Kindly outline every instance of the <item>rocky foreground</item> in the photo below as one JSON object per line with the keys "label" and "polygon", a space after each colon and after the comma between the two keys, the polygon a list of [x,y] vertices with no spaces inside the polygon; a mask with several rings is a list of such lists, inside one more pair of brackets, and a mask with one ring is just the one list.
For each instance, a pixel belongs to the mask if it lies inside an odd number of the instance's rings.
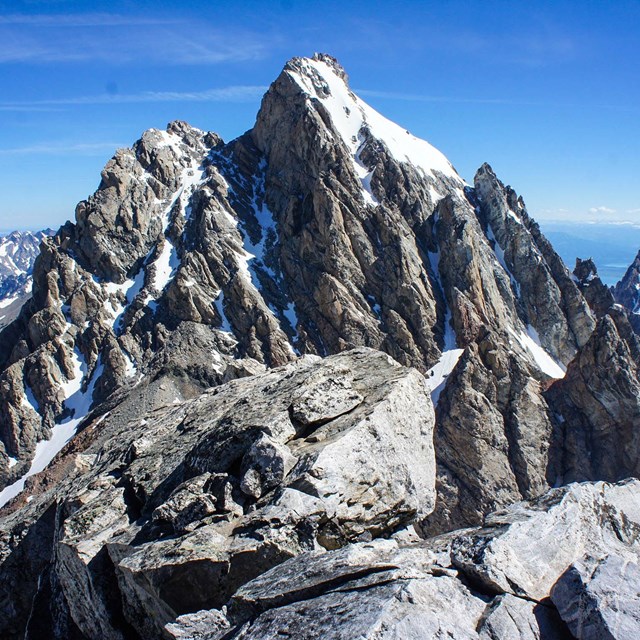
{"label": "rocky foreground", "polygon": [[180,121],[147,133],[130,149],[120,149],[104,169],[99,190],[77,206],[76,219],[44,242],[33,272],[33,295],[0,338],[0,637],[10,639],[276,638],[640,638],[638,557],[640,449],[640,343],[633,310],[602,283],[589,260],[570,273],[517,196],[485,163],[469,186],[439,151],[381,116],[349,90],[346,73],[330,55],[292,59],[265,95],[253,129],[229,143]]}
{"label": "rocky foreground", "polygon": [[145,385],[103,417],[91,420],[22,500],[4,511],[0,541],[0,633],[5,637],[114,638],[449,638],[631,638],[638,629],[640,482],[577,484],[555,489],[529,503],[519,503],[486,517],[483,527],[460,530],[425,539],[418,535],[435,502],[434,416],[424,378],[416,371],[402,367],[380,352],[362,349],[323,359],[310,356],[281,368],[218,386],[192,400],[141,413],[139,407],[168,390],[164,381]]}

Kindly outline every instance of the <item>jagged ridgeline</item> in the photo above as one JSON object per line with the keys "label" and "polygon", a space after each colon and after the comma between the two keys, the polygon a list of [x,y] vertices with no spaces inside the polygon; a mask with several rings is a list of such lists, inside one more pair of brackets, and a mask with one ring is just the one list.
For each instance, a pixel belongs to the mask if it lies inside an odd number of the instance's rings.
{"label": "jagged ridgeline", "polygon": [[[132,149],[120,149],[104,169],[98,191],[76,209],[76,219],[45,240],[33,272],[33,294],[16,320],[0,333],[0,493],[0,636],[10,638],[271,638],[269,629],[297,629],[297,638],[385,638],[410,614],[387,603],[417,601],[405,638],[423,628],[455,637],[512,638],[506,619],[529,625],[569,564],[579,561],[588,545],[575,544],[543,578],[508,571],[505,558],[522,554],[522,532],[508,533],[509,518],[524,518],[534,532],[544,512],[548,529],[536,553],[550,555],[556,538],[604,540],[599,548],[620,548],[603,572],[634,556],[634,532],[640,519],[637,483],[548,489],[577,480],[615,481],[640,474],[640,344],[623,309],[585,263],[572,275],[528,214],[522,199],[484,164],[469,186],[440,152],[376,112],[350,91],[345,72],[332,57],[291,59],[264,97],[253,129],[229,143],[182,122],[146,131]],[[493,536],[506,541],[504,556],[478,567],[469,549],[485,540],[482,533],[448,534],[438,542],[426,538],[482,523],[487,514],[523,499],[535,502],[494,517]],[[298,628],[304,602],[313,599],[320,611],[353,611],[350,595],[337,595],[342,584],[346,594],[372,588],[352,626],[338,630],[325,614]],[[568,579],[544,612],[549,627],[568,635],[577,581]],[[582,531],[578,526],[618,509],[612,523]],[[447,623],[434,613],[453,604],[466,614]],[[626,529],[609,545],[609,531],[621,521]],[[579,515],[573,530],[563,509]]]}

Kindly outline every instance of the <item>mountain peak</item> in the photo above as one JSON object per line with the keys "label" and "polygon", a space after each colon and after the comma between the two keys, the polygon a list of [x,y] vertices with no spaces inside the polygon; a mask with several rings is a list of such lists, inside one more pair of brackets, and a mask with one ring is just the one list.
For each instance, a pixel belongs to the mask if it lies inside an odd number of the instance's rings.
{"label": "mountain peak", "polygon": [[[233,615],[257,613],[262,606],[245,586],[254,578],[280,586],[267,571],[294,555],[344,548],[359,585],[374,542],[395,554],[404,544],[412,564],[428,567],[451,553],[441,546],[415,547],[413,538],[481,524],[489,510],[543,495],[553,484],[570,480],[640,476],[639,343],[620,309],[611,313],[587,265],[583,281],[573,278],[526,211],[523,200],[485,164],[469,188],[439,151],[376,112],[349,89],[343,68],[329,55],[291,59],[265,95],[254,128],[229,143],[180,121],[145,132],[132,148],[120,150],[106,165],[98,191],[77,207],[76,218],[44,242],[33,272],[33,298],[0,336],[0,510],[10,499],[0,523],[0,637],[52,637],[42,629],[55,619],[55,637],[162,637],[178,613],[203,611],[217,620],[212,637],[266,637]],[[467,556],[456,542],[456,570],[467,567],[465,583],[496,585],[496,571],[476,565],[480,547],[465,534]],[[309,576],[317,574],[306,556],[295,598],[302,597],[307,627]],[[540,558],[556,557],[554,544],[567,539],[552,523]],[[597,523],[580,540],[602,540],[597,524],[613,505],[577,519]],[[422,616],[413,627],[390,628],[389,634],[425,635]],[[472,631],[487,611],[486,589],[480,589]],[[558,574],[544,587],[525,594],[530,604],[545,599]],[[521,573],[503,583],[508,593],[531,580]],[[455,571],[447,565],[434,581],[450,584]],[[294,637],[327,637],[321,633],[293,630]],[[573,560],[563,555],[555,567],[562,573]],[[350,626],[342,636],[372,637]],[[571,505],[593,503],[592,497],[570,498]],[[596,319],[587,302],[592,298],[603,314]],[[531,558],[529,534],[520,537]],[[384,566],[399,567],[391,555]]]}
{"label": "mountain peak", "polygon": [[324,53],[314,53],[311,59],[318,62],[322,62],[332,68],[332,70],[348,84],[348,76],[345,70],[336,58],[328,54]]}
{"label": "mountain peak", "polygon": [[[311,58],[294,58],[285,65],[283,72],[267,94],[260,113],[269,115],[268,129],[276,129],[271,116],[290,119],[295,116],[297,122],[304,119],[309,111],[316,112],[319,117],[311,126],[323,124],[330,138],[345,145],[353,160],[355,171],[362,180],[366,180],[371,173],[375,158],[366,159],[365,147],[381,149],[398,163],[409,164],[427,176],[438,174],[454,181],[461,187],[464,183],[450,162],[444,155],[425,140],[418,138],[402,127],[387,119],[361,99],[349,88],[347,75],[336,59],[327,54],[316,54]],[[299,118],[292,111],[293,97],[298,92],[304,99]],[[274,101],[281,103],[279,107],[273,108]],[[285,127],[291,129],[293,122],[288,122]],[[258,124],[262,120],[259,113]]]}
{"label": "mountain peak", "polygon": [[326,66],[334,74],[342,80],[348,86],[349,78],[344,68],[336,58],[326,53],[316,52],[310,57],[292,57],[285,65],[284,70],[291,69],[304,74],[312,74],[319,73],[325,76],[326,72],[322,67]]}

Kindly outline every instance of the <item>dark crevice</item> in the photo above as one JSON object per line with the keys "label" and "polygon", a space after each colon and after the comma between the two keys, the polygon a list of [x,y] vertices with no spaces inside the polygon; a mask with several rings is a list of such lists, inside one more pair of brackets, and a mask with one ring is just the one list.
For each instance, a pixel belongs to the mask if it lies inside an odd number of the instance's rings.
{"label": "dark crevice", "polygon": [[291,440],[304,439],[309,437],[313,432],[326,425],[340,418],[351,414],[357,410],[362,405],[362,401],[352,408],[340,413],[328,417],[305,423],[294,417],[294,408],[292,403],[287,409],[290,420],[296,431],[296,436]]}
{"label": "dark crevice", "polygon": [[[328,593],[340,590],[345,591],[361,591],[378,586],[380,582],[369,586],[355,587],[348,589],[339,589],[344,585],[369,576],[398,569],[397,565],[382,565],[374,567],[368,567],[304,588],[286,593],[280,594],[276,597],[251,603],[232,600],[228,606],[228,616],[235,628],[254,620],[265,611],[277,609],[293,604],[312,600]],[[394,580],[384,580],[385,584]]]}
{"label": "dark crevice", "polygon": [[123,598],[119,586],[115,567],[106,547],[103,547],[89,563],[87,569],[92,575],[92,587],[101,594],[101,599],[105,607],[111,625],[121,632],[124,640],[140,640],[140,636],[125,618],[123,606]]}

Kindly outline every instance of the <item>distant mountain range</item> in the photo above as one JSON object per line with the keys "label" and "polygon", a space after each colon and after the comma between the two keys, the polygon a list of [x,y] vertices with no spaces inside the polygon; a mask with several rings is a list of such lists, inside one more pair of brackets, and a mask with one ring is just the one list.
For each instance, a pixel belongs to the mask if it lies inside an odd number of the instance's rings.
{"label": "distant mountain range", "polygon": [[54,233],[50,228],[38,232],[22,231],[15,231],[4,236],[0,236],[0,328],[10,323],[17,315],[20,309],[31,294],[33,265],[38,254],[42,239]]}

